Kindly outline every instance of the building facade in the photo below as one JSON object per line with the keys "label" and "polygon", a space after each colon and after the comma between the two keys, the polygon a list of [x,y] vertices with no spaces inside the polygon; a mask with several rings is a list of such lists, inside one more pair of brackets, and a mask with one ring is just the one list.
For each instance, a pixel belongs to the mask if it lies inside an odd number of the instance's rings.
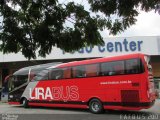
{"label": "building facade", "polygon": [[46,58],[37,57],[37,59],[28,61],[21,53],[15,54],[5,54],[0,53],[0,88],[2,88],[4,79],[8,74],[12,74],[15,71],[23,67],[34,65],[47,63],[52,62],[70,62],[68,61],[87,59],[101,57],[120,55],[132,53],[142,53],[147,54],[151,56],[151,61],[153,68],[153,72],[155,80],[155,85],[157,89],[160,89],[160,36],[140,36],[136,37],[118,37],[106,38],[104,39],[105,43],[104,46],[87,47],[80,49],[80,50],[73,53],[66,53],[58,48],[53,48],[51,54],[47,55]]}

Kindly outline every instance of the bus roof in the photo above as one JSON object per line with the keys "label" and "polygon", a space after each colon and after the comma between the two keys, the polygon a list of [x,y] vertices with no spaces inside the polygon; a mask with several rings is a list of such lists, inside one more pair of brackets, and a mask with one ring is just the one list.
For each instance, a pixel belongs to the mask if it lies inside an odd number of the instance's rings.
{"label": "bus roof", "polygon": [[144,54],[140,53],[137,53],[133,54],[122,55],[118,56],[108,57],[101,58],[91,59],[79,61],[70,62],[68,63],[64,63],[57,65],[57,68],[66,67],[79,65],[86,64],[92,64],[100,62],[110,61],[123,60],[127,59],[136,58],[144,56]]}
{"label": "bus roof", "polygon": [[28,73],[30,69],[35,70],[49,68],[47,67],[58,65],[56,64],[60,64],[60,62],[55,62],[57,63],[53,62],[55,63],[50,63],[42,64],[31,66],[25,67],[20,69],[14,73],[12,74],[14,75],[18,75],[24,73]]}

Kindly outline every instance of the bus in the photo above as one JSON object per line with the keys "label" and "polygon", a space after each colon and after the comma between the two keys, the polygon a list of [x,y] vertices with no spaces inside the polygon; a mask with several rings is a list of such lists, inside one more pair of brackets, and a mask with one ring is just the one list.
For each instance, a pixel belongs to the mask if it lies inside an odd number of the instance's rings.
{"label": "bus", "polygon": [[[101,113],[105,110],[138,110],[150,108],[155,102],[156,97],[155,93],[153,77],[152,71],[152,67],[150,63],[150,56],[139,53],[135,54],[131,54],[112,57],[99,58],[65,63],[60,64],[49,67],[43,70],[36,75],[32,80],[28,82],[26,88],[20,90],[22,94],[12,94],[12,87],[9,96],[9,104],[21,104],[26,108],[30,106],[60,107],[75,108],[80,108],[89,109],[93,113]],[[14,84],[13,82],[10,84]]]}

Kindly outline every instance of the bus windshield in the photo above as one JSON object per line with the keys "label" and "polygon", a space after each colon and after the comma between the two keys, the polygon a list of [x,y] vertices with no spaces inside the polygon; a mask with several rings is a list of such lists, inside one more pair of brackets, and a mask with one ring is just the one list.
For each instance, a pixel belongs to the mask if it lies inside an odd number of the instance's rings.
{"label": "bus windshield", "polygon": [[8,84],[9,92],[13,90],[18,87],[19,87],[24,84],[27,83],[28,79],[28,75],[15,75],[11,76],[8,82]]}
{"label": "bus windshield", "polygon": [[17,88],[17,89],[22,87],[27,84],[27,83],[33,79],[36,80],[48,79],[48,71],[49,70],[45,69],[52,65],[56,65],[56,63],[50,63],[46,64],[38,65],[26,67],[19,70],[14,73],[10,79],[8,85],[9,91],[12,91]]}

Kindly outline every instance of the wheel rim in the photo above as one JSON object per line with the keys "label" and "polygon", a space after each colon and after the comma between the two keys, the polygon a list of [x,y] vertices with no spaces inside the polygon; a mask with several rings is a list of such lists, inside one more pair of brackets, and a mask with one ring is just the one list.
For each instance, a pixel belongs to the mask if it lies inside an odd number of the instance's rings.
{"label": "wheel rim", "polygon": [[98,102],[92,102],[92,106],[91,106],[93,111],[96,112],[100,110],[100,106]]}

